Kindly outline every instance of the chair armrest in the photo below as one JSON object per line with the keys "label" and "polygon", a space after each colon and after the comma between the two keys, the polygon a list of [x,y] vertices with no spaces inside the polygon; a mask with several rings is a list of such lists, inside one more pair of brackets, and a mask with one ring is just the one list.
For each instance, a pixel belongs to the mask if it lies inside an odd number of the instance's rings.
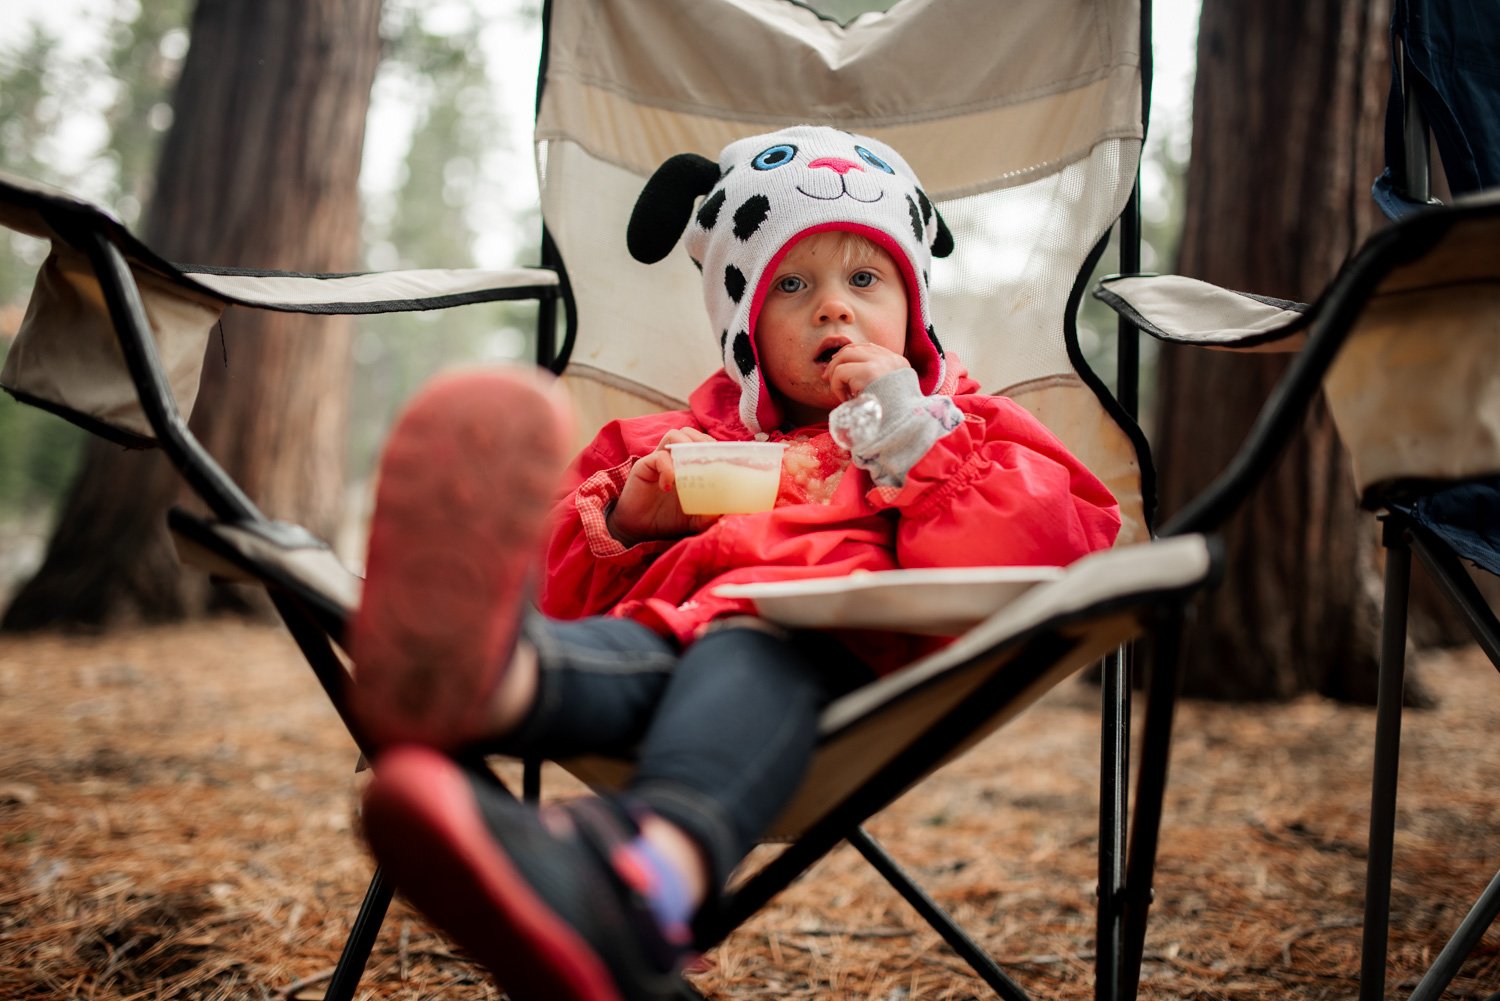
{"label": "chair armrest", "polygon": [[[39,269],[25,315],[0,374],[0,385],[24,402],[47,409],[95,433],[135,447],[148,447],[163,439],[152,412],[174,411],[185,420],[196,401],[203,358],[211,331],[228,305],[312,314],[364,314],[436,309],[498,300],[564,300],[565,284],[556,270],[540,268],[490,269],[424,269],[356,274],[314,274],[177,265],[155,253],[106,210],[48,186],[0,172],[0,226],[50,241],[52,249]],[[137,354],[153,355],[141,370],[132,369],[121,356],[124,341],[134,341]]]}
{"label": "chair armrest", "polygon": [[1114,275],[1103,278],[1093,291],[1093,295],[1140,329],[1163,342],[1190,344],[1219,349],[1279,352],[1298,351],[1306,343],[1307,304],[1229,290],[1196,279],[1175,275]]}
{"label": "chair armrest", "polygon": [[310,610],[330,636],[341,639],[345,625],[357,607],[363,580],[340,561],[329,546],[299,526],[271,521],[235,523],[205,520],[176,507],[168,512],[168,522],[181,563],[202,569],[218,578],[240,582],[253,582],[282,590]]}

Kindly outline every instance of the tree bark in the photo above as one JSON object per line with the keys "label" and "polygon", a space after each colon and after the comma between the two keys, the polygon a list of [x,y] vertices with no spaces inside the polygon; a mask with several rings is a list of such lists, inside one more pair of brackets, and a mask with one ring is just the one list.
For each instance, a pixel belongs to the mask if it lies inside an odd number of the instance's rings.
{"label": "tree bark", "polygon": [[[380,53],[380,0],[199,0],[192,22],[191,39],[144,229],[146,241],[169,259],[205,264],[326,272],[354,270],[359,260],[357,183],[369,95]],[[331,538],[340,516],[350,367],[349,321],[233,308],[209,343],[200,395],[190,425],[212,454],[268,515],[297,522]],[[179,571],[163,521],[171,503],[191,503],[174,470],[157,452],[128,452],[94,440],[65,504],[41,569],[16,597],[3,620],[5,628],[106,627],[123,622],[176,620],[245,601],[208,588],[201,572]]]}
{"label": "tree bark", "polygon": [[[1254,4],[1204,0],[1200,22],[1192,147],[1179,271],[1223,286],[1306,301],[1316,297],[1346,258],[1379,222],[1368,188],[1383,163],[1382,115],[1388,83],[1388,0],[1267,0]],[[1185,687],[1191,694],[1240,699],[1281,699],[1309,690],[1346,700],[1373,701],[1377,643],[1376,529],[1372,517],[1357,508],[1348,460],[1321,399],[1277,466],[1225,527],[1228,575],[1184,640]],[[1169,515],[1202,489],[1235,452],[1287,364],[1285,357],[1164,348],[1159,368],[1160,427],[1156,436],[1163,512]]]}

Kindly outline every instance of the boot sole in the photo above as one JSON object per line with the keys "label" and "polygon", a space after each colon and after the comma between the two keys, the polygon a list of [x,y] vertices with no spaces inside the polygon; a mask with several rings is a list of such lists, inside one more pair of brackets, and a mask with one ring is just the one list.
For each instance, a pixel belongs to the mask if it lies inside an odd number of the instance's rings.
{"label": "boot sole", "polygon": [[366,565],[366,588],[351,626],[349,652],[355,664],[354,714],[377,747],[407,741],[450,750],[495,734],[486,733],[493,696],[507,669],[560,475],[571,451],[571,414],[559,386],[537,370],[503,369],[450,374],[433,379],[410,403],[391,432],[382,457]]}

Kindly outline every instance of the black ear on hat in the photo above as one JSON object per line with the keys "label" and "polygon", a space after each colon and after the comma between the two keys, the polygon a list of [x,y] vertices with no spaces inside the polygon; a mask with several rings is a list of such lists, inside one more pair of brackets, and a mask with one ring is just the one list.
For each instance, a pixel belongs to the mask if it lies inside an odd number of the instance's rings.
{"label": "black ear on hat", "polygon": [[945,258],[954,250],[954,240],[945,222],[934,207],[934,213],[937,217],[938,226],[936,235],[930,249],[934,257]]}
{"label": "black ear on hat", "polygon": [[660,165],[646,183],[635,204],[627,230],[627,246],[634,259],[646,264],[658,263],[668,255],[688,226],[695,199],[711,190],[720,177],[716,163],[698,154],[685,153],[673,156]]}

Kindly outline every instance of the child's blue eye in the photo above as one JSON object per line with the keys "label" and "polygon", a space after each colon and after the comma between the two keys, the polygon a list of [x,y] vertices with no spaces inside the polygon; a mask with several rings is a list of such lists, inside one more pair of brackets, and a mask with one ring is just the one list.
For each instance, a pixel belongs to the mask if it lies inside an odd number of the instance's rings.
{"label": "child's blue eye", "polygon": [[867,288],[876,283],[876,276],[868,271],[860,271],[853,274],[850,280],[853,285],[858,288]]}
{"label": "child's blue eye", "polygon": [[772,170],[792,162],[797,152],[797,147],[790,144],[779,144],[761,152],[752,160],[752,168],[763,171]]}
{"label": "child's blue eye", "polygon": [[801,278],[794,276],[785,276],[776,281],[776,286],[780,291],[790,293],[798,291],[804,286]]}
{"label": "child's blue eye", "polygon": [[885,161],[880,157],[864,147],[856,145],[855,149],[860,158],[870,165],[880,170],[889,174],[895,174],[894,169]]}

